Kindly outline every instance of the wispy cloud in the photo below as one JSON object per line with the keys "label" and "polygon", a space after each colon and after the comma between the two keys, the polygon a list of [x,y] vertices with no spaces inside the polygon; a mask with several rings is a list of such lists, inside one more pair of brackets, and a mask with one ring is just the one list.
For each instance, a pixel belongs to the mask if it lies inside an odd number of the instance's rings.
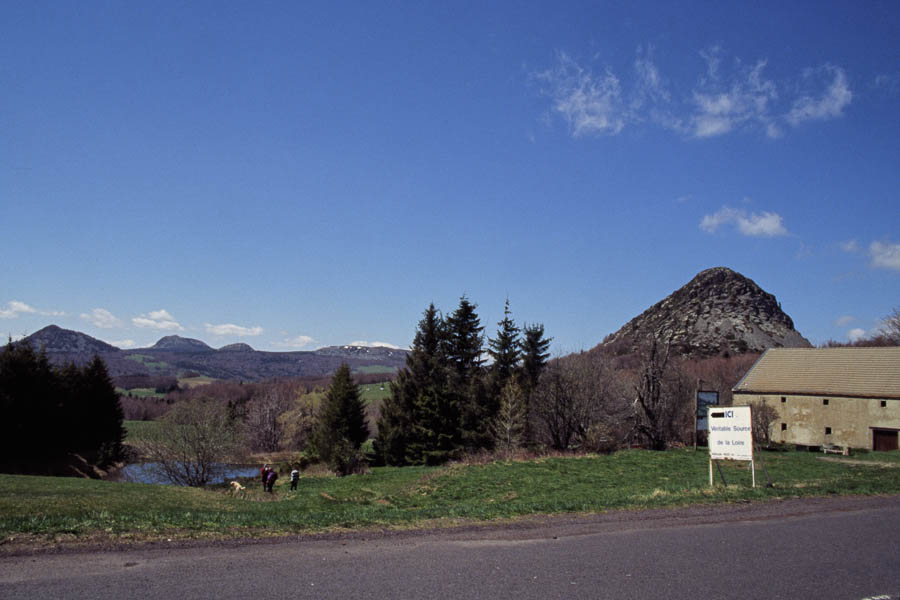
{"label": "wispy cloud", "polygon": [[832,65],[826,65],[817,69],[808,69],[803,80],[816,84],[821,84],[823,79],[828,78],[832,79],[824,91],[817,95],[806,95],[794,101],[793,106],[785,118],[792,125],[796,126],[807,121],[831,119],[841,116],[845,107],[851,103],[853,96],[848,84],[846,74],[843,69]]}
{"label": "wispy cloud", "polygon": [[615,135],[625,127],[626,115],[622,103],[621,90],[618,78],[608,69],[600,73],[593,73],[590,69],[584,68],[562,51],[558,56],[557,65],[552,69],[536,74],[535,77],[548,85],[545,91],[553,100],[553,110],[560,114],[569,125],[572,135],[576,137],[592,134],[606,134]]}
{"label": "wispy cloud", "polygon": [[132,322],[136,327],[172,331],[183,331],[184,329],[165,309],[155,311],[132,318]]}
{"label": "wispy cloud", "polygon": [[872,261],[872,265],[877,268],[884,268],[894,270],[900,270],[900,243],[891,243],[874,241],[870,244],[869,251]]}
{"label": "wispy cloud", "polygon": [[743,67],[738,60],[735,72],[727,77],[720,76],[719,65],[721,61],[719,49],[715,48],[706,53],[701,54],[707,62],[707,76],[701,79],[700,83],[692,92],[694,111],[689,120],[688,134],[700,138],[717,136],[727,133],[748,122],[756,122],[765,126],[767,133],[770,137],[776,137],[780,134],[770,114],[770,102],[775,100],[778,96],[774,82],[765,78],[763,72],[767,64],[766,60],[760,60],[751,67]]}
{"label": "wispy cloud", "polygon": [[735,225],[742,235],[756,237],[773,237],[787,235],[788,231],[784,226],[782,217],[774,212],[750,213],[742,209],[737,209],[725,206],[715,213],[704,216],[700,223],[700,229],[708,233],[713,233],[721,226],[730,224]]}
{"label": "wispy cloud", "polygon": [[239,337],[258,336],[262,334],[264,330],[261,326],[245,327],[229,323],[217,325],[206,323],[205,328],[208,333],[217,336],[235,336]]}
{"label": "wispy cloud", "polygon": [[81,313],[80,318],[92,324],[96,327],[106,329],[120,327],[122,326],[122,321],[105,308],[95,308],[89,313]]}
{"label": "wispy cloud", "polygon": [[844,327],[855,321],[857,319],[853,316],[849,315],[845,315],[840,317],[835,320],[835,325],[839,327]]}
{"label": "wispy cloud", "polygon": [[279,342],[274,343],[275,347],[290,348],[302,348],[309,345],[315,341],[312,337],[304,335],[295,336],[286,338]]}
{"label": "wispy cloud", "polygon": [[655,48],[638,46],[631,73],[623,77],[607,66],[595,70],[590,63],[580,62],[564,52],[558,52],[554,67],[531,75],[542,84],[541,92],[552,100],[551,110],[567,123],[572,136],[615,136],[629,126],[642,123],[652,123],[692,138],[711,138],[744,129],[756,129],[772,139],[782,137],[786,127],[797,126],[806,122],[840,117],[853,98],[846,71],[831,64],[805,69],[800,79],[778,82],[764,75],[768,62],[765,58],[746,63],[737,57],[730,58],[717,46],[699,52],[706,68],[695,81],[681,84],[667,80],[654,58]]}
{"label": "wispy cloud", "polygon": [[849,253],[858,253],[860,250],[859,246],[856,240],[855,239],[849,240],[839,243],[839,246],[842,251]]}
{"label": "wispy cloud", "polygon": [[15,318],[22,314],[35,314],[45,316],[62,316],[66,315],[63,311],[39,310],[21,301],[13,300],[7,303],[6,308],[0,309],[0,318],[9,319]]}

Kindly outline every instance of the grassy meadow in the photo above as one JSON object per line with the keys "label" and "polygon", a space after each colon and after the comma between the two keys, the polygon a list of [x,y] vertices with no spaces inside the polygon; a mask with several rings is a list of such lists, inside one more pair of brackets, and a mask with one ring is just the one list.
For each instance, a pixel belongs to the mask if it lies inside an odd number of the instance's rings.
{"label": "grassy meadow", "polygon": [[838,494],[900,494],[900,453],[871,453],[848,459],[828,458],[809,452],[766,452],[762,457],[774,485],[766,488],[766,476],[761,465],[757,464],[757,488],[751,488],[747,463],[722,464],[728,485],[709,486],[707,452],[686,449],[663,452],[629,450],[610,455],[548,457],[522,461],[495,461],[484,464],[453,464],[441,467],[375,468],[368,474],[338,478],[326,475],[301,477],[299,490],[291,493],[287,476],[283,473],[272,495],[264,493],[255,480],[244,481],[247,489],[236,494],[226,485],[206,489],[48,477],[0,475],[0,549],[7,542],[27,540],[46,543],[82,539],[143,540],[165,538],[263,536],[362,528],[408,528],[521,517],[526,515],[602,511]]}

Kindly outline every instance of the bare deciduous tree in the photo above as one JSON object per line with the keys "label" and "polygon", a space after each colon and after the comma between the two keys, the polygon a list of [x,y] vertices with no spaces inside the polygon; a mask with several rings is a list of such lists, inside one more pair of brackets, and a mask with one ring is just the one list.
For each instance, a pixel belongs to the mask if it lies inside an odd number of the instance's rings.
{"label": "bare deciduous tree", "polygon": [[771,427],[780,417],[776,409],[763,401],[759,401],[749,403],[751,410],[751,422],[753,439],[755,444],[765,446],[769,446],[771,442]]}
{"label": "bare deciduous tree", "polygon": [[221,402],[198,400],[189,400],[177,404],[161,419],[159,428],[150,438],[141,442],[138,446],[140,453],[148,462],[153,463],[156,473],[174,484],[197,487],[202,486],[222,476],[226,462],[235,459],[242,446],[241,429],[230,417],[227,405]]}
{"label": "bare deciduous tree", "polygon": [[620,396],[615,392],[616,382],[607,364],[600,355],[585,354],[554,360],[545,368],[531,402],[531,417],[537,441],[559,450],[582,448],[590,433],[598,423],[604,423],[606,431],[615,431],[619,426],[622,416]]}
{"label": "bare deciduous tree", "polygon": [[664,450],[673,442],[682,441],[686,431],[690,431],[689,423],[693,420],[691,397],[692,386],[688,378],[670,363],[670,347],[667,343],[662,349],[657,341],[653,340],[642,354],[642,360],[633,388],[634,394],[633,409],[634,433],[653,450]]}
{"label": "bare deciduous tree", "polygon": [[281,416],[292,408],[292,395],[290,386],[286,384],[275,383],[259,388],[259,392],[253,396],[248,404],[246,422],[248,440],[252,449],[256,451],[271,452],[279,450],[283,440],[283,428]]}

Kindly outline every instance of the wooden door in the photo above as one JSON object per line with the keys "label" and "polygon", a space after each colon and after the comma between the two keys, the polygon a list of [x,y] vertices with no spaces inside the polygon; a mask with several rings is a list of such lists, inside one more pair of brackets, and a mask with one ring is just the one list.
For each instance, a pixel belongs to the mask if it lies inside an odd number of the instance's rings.
{"label": "wooden door", "polygon": [[893,430],[873,429],[873,450],[878,451],[891,451],[898,450],[898,430]]}

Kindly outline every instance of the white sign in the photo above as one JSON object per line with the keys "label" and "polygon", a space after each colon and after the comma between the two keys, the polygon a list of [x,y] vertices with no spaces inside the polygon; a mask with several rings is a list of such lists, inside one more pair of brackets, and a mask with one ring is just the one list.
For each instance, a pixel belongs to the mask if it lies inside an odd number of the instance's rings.
{"label": "white sign", "polygon": [[708,407],[708,419],[709,435],[708,440],[711,460],[732,460],[753,461],[753,449],[751,411],[750,406],[736,406],[732,407]]}

